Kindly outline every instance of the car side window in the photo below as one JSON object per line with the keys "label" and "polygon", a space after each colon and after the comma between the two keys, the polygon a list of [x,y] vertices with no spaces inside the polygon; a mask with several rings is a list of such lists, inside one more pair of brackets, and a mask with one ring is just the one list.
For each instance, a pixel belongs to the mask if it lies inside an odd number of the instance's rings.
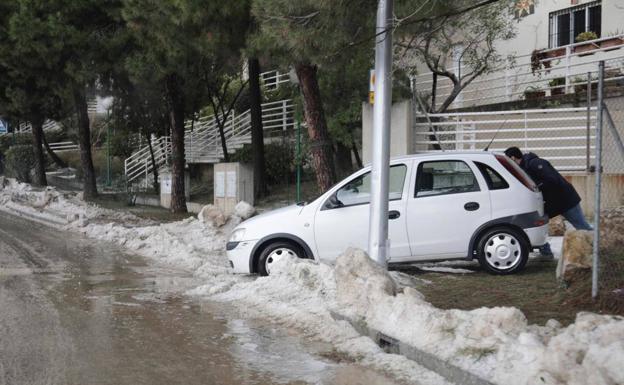
{"label": "car side window", "polygon": [[495,170],[491,167],[483,163],[479,162],[475,162],[475,163],[486,181],[487,185],[490,190],[496,190],[505,189],[509,188],[509,185],[503,177]]}
{"label": "car side window", "polygon": [[[339,189],[336,193],[337,199],[345,206],[349,206],[370,203],[371,172],[368,172],[355,178]],[[397,165],[391,166],[389,176],[389,200],[396,200],[401,199],[407,170],[407,165]]]}
{"label": "car side window", "polygon": [[415,197],[426,197],[440,195],[480,191],[477,179],[471,169],[465,162],[457,160],[445,160],[441,161],[427,161],[419,163],[416,181]]}

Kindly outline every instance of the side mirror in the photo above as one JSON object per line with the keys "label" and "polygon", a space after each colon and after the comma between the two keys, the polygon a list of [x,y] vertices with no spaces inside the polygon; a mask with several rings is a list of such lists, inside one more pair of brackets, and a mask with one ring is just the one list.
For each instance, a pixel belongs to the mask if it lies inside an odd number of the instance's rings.
{"label": "side mirror", "polygon": [[335,208],[339,208],[344,206],[344,204],[338,199],[336,194],[332,194],[329,198],[327,202],[326,207],[331,209]]}

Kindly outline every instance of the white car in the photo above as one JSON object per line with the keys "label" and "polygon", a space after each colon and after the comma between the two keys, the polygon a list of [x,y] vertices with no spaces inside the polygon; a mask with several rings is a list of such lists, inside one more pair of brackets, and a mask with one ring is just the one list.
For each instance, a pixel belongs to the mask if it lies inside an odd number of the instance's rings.
{"label": "white car", "polygon": [[[509,274],[521,270],[526,264],[530,250],[546,243],[548,219],[545,215],[542,195],[533,181],[517,164],[503,154],[488,152],[444,152],[405,156],[391,160],[389,183],[389,228],[390,248],[389,263],[399,263],[456,259],[477,259],[486,271],[496,274]],[[351,175],[309,204],[299,204],[268,212],[245,221],[233,230],[226,245],[227,255],[235,272],[269,274],[273,262],[286,255],[330,262],[351,246],[366,250],[368,246],[370,183],[370,166]]]}

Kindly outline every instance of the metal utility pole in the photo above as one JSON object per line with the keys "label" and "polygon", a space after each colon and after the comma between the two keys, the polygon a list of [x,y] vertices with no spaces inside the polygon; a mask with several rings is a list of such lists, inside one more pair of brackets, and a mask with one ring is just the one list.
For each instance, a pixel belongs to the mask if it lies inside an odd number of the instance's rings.
{"label": "metal utility pole", "polygon": [[379,0],[376,23],[375,68],[375,89],[372,158],[371,185],[371,195],[368,251],[371,258],[381,266],[386,267],[390,246],[388,236],[388,202],[389,180],[390,129],[392,94],[392,39],[393,17],[393,0]]}
{"label": "metal utility pole", "polygon": [[594,228],[593,251],[592,276],[592,298],[596,298],[598,294],[599,262],[600,226],[601,192],[602,162],[602,141],[603,113],[604,71],[605,61],[599,61],[599,69],[597,111],[596,134],[596,153],[595,186]]}

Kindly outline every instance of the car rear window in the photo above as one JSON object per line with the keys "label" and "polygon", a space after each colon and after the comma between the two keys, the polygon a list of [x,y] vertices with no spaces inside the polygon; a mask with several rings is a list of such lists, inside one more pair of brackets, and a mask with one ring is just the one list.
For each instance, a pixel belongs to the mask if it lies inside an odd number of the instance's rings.
{"label": "car rear window", "polygon": [[503,177],[495,170],[491,167],[483,163],[479,162],[474,162],[486,181],[487,185],[490,190],[496,190],[505,189],[509,188],[509,185]]}

